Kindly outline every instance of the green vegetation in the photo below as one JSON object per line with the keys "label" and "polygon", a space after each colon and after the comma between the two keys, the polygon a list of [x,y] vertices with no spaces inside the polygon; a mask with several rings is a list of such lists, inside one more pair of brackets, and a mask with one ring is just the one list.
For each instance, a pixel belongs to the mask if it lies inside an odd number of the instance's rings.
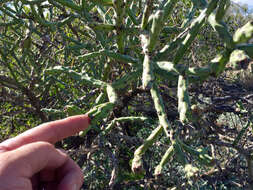
{"label": "green vegetation", "polygon": [[249,17],[237,17],[241,12],[234,13],[229,0],[185,0],[181,1],[171,0],[101,0],[91,1],[63,0],[17,0],[0,2],[0,140],[6,139],[41,123],[73,115],[87,113],[92,120],[89,129],[56,145],[64,147],[83,169],[85,177],[84,189],[164,189],[168,188],[181,189],[238,189],[253,188],[252,147],[252,111],[251,89],[240,86],[232,69],[247,70],[252,56],[253,20]]}

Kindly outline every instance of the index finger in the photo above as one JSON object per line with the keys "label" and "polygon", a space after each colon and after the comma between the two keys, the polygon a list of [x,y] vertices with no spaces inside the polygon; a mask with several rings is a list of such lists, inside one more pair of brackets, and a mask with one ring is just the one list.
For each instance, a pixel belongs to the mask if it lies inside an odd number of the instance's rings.
{"label": "index finger", "polygon": [[80,131],[84,130],[89,126],[90,122],[90,118],[86,115],[78,115],[55,121],[42,124],[23,133],[13,138],[7,140],[1,143],[0,142],[0,147],[5,147],[3,148],[7,151],[12,150],[22,146],[26,144],[30,144],[30,143],[42,141],[47,142],[53,144],[69,136],[71,136],[79,132]]}

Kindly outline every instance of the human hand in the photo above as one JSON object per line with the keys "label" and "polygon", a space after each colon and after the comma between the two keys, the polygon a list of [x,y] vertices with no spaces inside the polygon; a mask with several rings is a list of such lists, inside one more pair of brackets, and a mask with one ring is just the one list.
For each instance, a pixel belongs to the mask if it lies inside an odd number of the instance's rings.
{"label": "human hand", "polygon": [[0,143],[0,190],[79,190],[83,181],[83,175],[81,170],[77,164],[61,150],[55,148],[53,144],[67,137],[75,134],[87,128],[90,123],[90,118],[86,115],[79,115],[66,118],[66,119],[45,123],[27,131],[15,137]]}

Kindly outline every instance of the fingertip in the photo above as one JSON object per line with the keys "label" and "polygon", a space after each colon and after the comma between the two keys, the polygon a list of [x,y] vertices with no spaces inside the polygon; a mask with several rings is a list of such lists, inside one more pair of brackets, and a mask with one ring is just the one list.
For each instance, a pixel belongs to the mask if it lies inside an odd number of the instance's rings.
{"label": "fingertip", "polygon": [[68,117],[64,119],[67,123],[71,122],[78,123],[82,123],[84,127],[89,125],[91,121],[91,120],[87,114],[83,114],[85,115],[77,115]]}

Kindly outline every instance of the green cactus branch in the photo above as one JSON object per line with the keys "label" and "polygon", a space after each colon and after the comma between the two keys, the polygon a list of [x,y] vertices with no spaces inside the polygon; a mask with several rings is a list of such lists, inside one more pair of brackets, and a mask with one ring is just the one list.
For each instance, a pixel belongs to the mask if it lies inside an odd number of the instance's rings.
{"label": "green cactus branch", "polygon": [[[225,50],[223,53],[219,54],[204,67],[192,67],[188,68],[187,66],[180,64],[176,65],[171,62],[164,61],[158,62],[155,63],[157,64],[153,64],[155,73],[159,73],[159,75],[166,78],[165,76],[169,77],[170,80],[176,80],[177,76],[185,73],[189,78],[189,82],[203,81],[207,79],[210,76],[217,76],[224,71],[226,65],[229,61],[230,55],[232,51],[233,50]],[[246,50],[247,54],[251,55],[253,54],[249,54],[253,51],[252,47],[253,48],[251,44],[247,44],[249,45],[242,45],[238,46],[238,49]],[[195,80],[194,77],[198,77]]]}
{"label": "green cactus branch", "polygon": [[47,1],[45,0],[34,0],[32,1],[22,0],[20,1],[24,4],[34,5],[35,4],[42,4],[40,3]]}
{"label": "green cactus branch", "polygon": [[131,8],[127,7],[126,10],[126,12],[129,17],[133,23],[135,25],[139,25],[139,24],[138,20],[137,20],[135,15]]}
{"label": "green cactus branch", "polygon": [[167,59],[168,54],[175,50],[185,39],[187,35],[188,29],[185,29],[184,31],[179,34],[175,39],[174,37],[174,40],[159,51],[156,55],[154,59],[155,61],[159,61],[162,60]]}
{"label": "green cactus branch", "polygon": [[104,54],[109,57],[121,62],[130,63],[134,63],[132,64],[137,65],[139,62],[139,60],[131,56],[119,53],[113,52],[114,51],[104,50]]}
{"label": "green cactus branch", "polygon": [[2,27],[6,27],[16,25],[21,23],[23,22],[18,20],[14,20],[6,23],[0,22],[0,26]]}
{"label": "green cactus branch", "polygon": [[225,15],[230,5],[230,0],[223,0],[219,2],[217,10],[215,16],[215,20],[217,20],[217,22],[221,21]]}
{"label": "green cactus branch", "polygon": [[250,40],[253,36],[253,21],[250,21],[242,27],[237,30],[234,34],[233,39],[236,44],[247,43],[249,39]]}
{"label": "green cactus branch", "polygon": [[206,0],[191,0],[193,4],[193,6],[194,6],[200,9],[201,10],[202,10],[207,7],[208,4]]}
{"label": "green cactus branch", "polygon": [[150,55],[156,44],[157,43],[160,32],[163,26],[163,16],[164,16],[162,11],[157,11],[156,14],[154,14],[152,18],[153,20],[151,29],[148,36],[145,34],[141,35],[142,44],[142,48],[145,55],[143,63],[143,73],[142,78],[143,88],[146,89],[151,89],[152,87],[153,82],[154,78],[152,63],[150,60]]}
{"label": "green cactus branch", "polygon": [[163,156],[159,164],[159,165],[156,166],[154,174],[156,176],[160,176],[162,172],[162,170],[166,163],[168,163],[170,159],[171,159],[174,154],[174,148],[172,144],[167,150]]}
{"label": "green cactus branch", "polygon": [[[143,173],[143,156],[149,148],[153,147],[155,143],[163,133],[168,147],[159,163],[155,169],[155,176],[160,176],[165,166],[172,158],[182,165],[186,174],[190,179],[199,169],[188,163],[188,159],[192,157],[204,166],[214,166],[215,160],[203,149],[194,148],[188,143],[199,139],[203,132],[197,131],[189,139],[177,136],[181,127],[170,124],[167,114],[167,104],[162,97],[168,95],[160,93],[159,86],[167,82],[174,85],[177,81],[178,115],[183,127],[188,127],[184,124],[201,125],[202,120],[194,117],[198,117],[190,103],[189,88],[189,83],[202,82],[211,76],[218,77],[225,69],[226,64],[232,59],[232,52],[242,50],[246,58],[253,57],[253,45],[249,43],[253,35],[253,21],[249,22],[231,35],[223,19],[229,6],[230,0],[194,0],[188,1],[166,0],[159,1],[149,0],[90,0],[86,1],[60,0],[30,0],[15,1],[12,8],[5,0],[0,2],[0,12],[4,15],[0,23],[0,54],[4,62],[3,67],[11,77],[2,76],[1,84],[16,90],[26,91],[26,86],[37,86],[28,81],[32,78],[39,78],[39,82],[47,85],[38,97],[44,100],[44,94],[53,86],[47,82],[56,82],[56,90],[45,98],[45,100],[59,96],[60,103],[45,105],[43,109],[37,108],[42,112],[54,117],[68,116],[87,113],[91,120],[91,125],[79,135],[86,135],[91,128],[97,129],[98,135],[107,135],[118,122],[146,122],[148,117],[126,116],[125,109],[119,113],[123,117],[114,118],[118,110],[126,106],[132,114],[132,109],[140,100],[140,96],[144,97],[144,104],[149,97],[146,93],[149,89],[158,118],[158,124],[141,146],[135,150],[131,168],[134,173]],[[206,21],[219,36],[225,47],[215,58],[200,66],[190,67],[181,61],[185,56]],[[233,145],[237,145],[249,126],[248,122],[234,140]],[[92,105],[89,111],[72,104],[78,104],[81,100],[86,105]],[[83,86],[96,87],[91,96]],[[67,91],[72,93],[73,97],[64,98],[60,96]],[[202,53],[198,60],[207,60],[211,56],[203,57]],[[72,88],[74,84],[76,88],[63,89],[65,85]],[[202,37],[197,42],[202,47]],[[76,97],[85,93],[82,99]],[[61,105],[65,106],[63,110],[59,109]],[[143,89],[139,89],[141,81]],[[207,48],[213,48],[209,43]],[[149,101],[146,106],[152,106]],[[57,62],[64,62],[63,66]],[[37,87],[30,87],[38,91]],[[209,27],[204,30],[209,32]],[[23,35],[26,30],[28,35]],[[35,70],[36,74],[30,74]],[[191,97],[194,101],[196,97]],[[203,52],[207,52],[206,48]]]}
{"label": "green cactus branch", "polygon": [[82,9],[82,7],[77,5],[74,3],[72,2],[74,1],[64,0],[55,0],[55,1],[63,6],[65,6],[74,10],[78,12],[79,13],[81,13]]}
{"label": "green cactus branch", "polygon": [[174,8],[177,1],[178,0],[167,0],[167,1],[164,5],[162,11],[163,9],[164,14],[163,15],[163,23],[166,23],[167,22],[170,15],[173,9]]}
{"label": "green cactus branch", "polygon": [[88,0],[91,2],[99,5],[108,6],[112,6],[113,4],[112,0]]}
{"label": "green cactus branch", "polygon": [[166,70],[168,72],[172,72],[176,74],[174,75],[181,75],[185,73],[190,79],[193,76],[203,78],[201,77],[205,78],[211,74],[211,71],[209,67],[189,67],[182,64],[180,64],[176,65],[171,62],[162,61],[160,62],[156,62],[157,67],[158,67],[163,70]]}
{"label": "green cactus branch", "polygon": [[161,32],[163,34],[167,34],[165,33],[170,34],[177,34],[184,31],[184,29],[180,27],[174,26],[164,26]]}
{"label": "green cactus branch", "polygon": [[112,18],[108,15],[106,10],[105,10],[103,6],[97,5],[96,8],[99,14],[103,17],[104,23],[111,24],[113,24],[113,22]]}
{"label": "green cactus branch", "polygon": [[143,88],[146,89],[151,89],[154,79],[153,69],[152,66],[152,62],[151,62],[149,54],[145,54],[144,60],[143,63],[143,71],[142,80]]}
{"label": "green cactus branch", "polygon": [[233,49],[235,46],[234,41],[233,43],[233,39],[229,32],[227,27],[224,22],[220,21],[219,22],[216,18],[216,14],[212,13],[208,18],[209,23],[210,23],[214,30],[218,33],[220,37],[224,42],[226,46],[226,48]]}
{"label": "green cactus branch", "polygon": [[133,71],[124,75],[124,76],[117,80],[112,83],[112,86],[116,89],[122,89],[126,88],[129,84],[135,80],[140,76],[141,76],[141,69],[138,70],[134,71]]}
{"label": "green cactus branch", "polygon": [[[159,75],[166,78],[166,74],[167,75],[167,79],[174,80],[178,77],[179,74],[181,74],[185,73],[189,78],[189,82],[196,82],[196,81],[193,77],[198,77],[197,81],[203,81],[209,77],[210,76],[217,76],[224,71],[226,65],[229,61],[230,55],[232,51],[230,50],[225,50],[223,53],[219,54],[204,67],[192,67],[188,68],[187,66],[180,64],[176,65],[171,62],[164,61],[156,62],[156,64],[153,64],[155,73],[159,73]],[[253,50],[253,48],[251,44],[247,44],[249,45],[242,45],[238,46],[238,49],[241,49],[246,51],[250,56],[250,54]]]}
{"label": "green cactus branch", "polygon": [[153,130],[149,136],[140,147],[137,148],[134,153],[134,157],[132,163],[132,171],[135,173],[140,173],[145,172],[143,166],[142,160],[142,156],[145,154],[146,150],[152,146],[156,141],[161,134],[162,134],[163,128],[160,124],[155,130]]}
{"label": "green cactus branch", "polygon": [[124,53],[124,47],[125,49],[124,42],[124,32],[122,30],[123,23],[123,19],[125,15],[126,9],[126,1],[122,0],[112,0],[114,9],[115,10],[116,30],[117,38],[116,36],[117,41],[117,45],[118,47],[119,53]]}
{"label": "green cactus branch", "polygon": [[143,14],[142,18],[141,27],[142,30],[145,30],[149,20],[150,15],[152,14],[153,6],[153,0],[147,0],[145,5]]}
{"label": "green cactus branch", "polygon": [[190,99],[188,93],[188,79],[186,75],[179,75],[178,80],[178,90],[177,94],[178,98],[178,109],[180,121],[183,123],[189,122],[191,119],[191,110]]}
{"label": "green cactus branch", "polygon": [[170,125],[169,124],[167,116],[165,110],[164,104],[161,96],[157,86],[155,82],[153,82],[152,88],[150,90],[152,98],[154,102],[155,108],[156,109],[159,120],[160,125],[163,127],[164,131],[164,132],[168,138],[172,138],[170,133],[172,133],[172,130]]}
{"label": "green cactus branch", "polygon": [[119,99],[117,94],[115,90],[116,89],[111,86],[113,85],[107,84],[106,89],[109,101],[114,104],[118,103]]}
{"label": "green cactus branch", "polygon": [[80,61],[87,61],[93,58],[95,58],[101,55],[103,55],[103,50],[100,51],[92,52],[82,55],[76,57],[76,59],[78,59]]}
{"label": "green cactus branch", "polygon": [[40,17],[35,8],[34,5],[31,5],[31,10],[32,12],[35,17],[35,18],[41,25],[51,27],[52,29],[53,30],[55,26],[56,26],[60,27],[64,25],[72,22],[75,18],[73,15],[66,18],[60,21],[56,22],[51,22],[47,21]]}
{"label": "green cactus branch", "polygon": [[208,18],[208,17],[217,6],[217,3],[220,1],[218,0],[213,0],[209,3],[208,7],[203,10],[200,14],[192,23],[189,29],[189,31],[186,37],[180,46],[177,52],[173,61],[174,64],[178,64],[189,47],[197,35],[201,27],[204,23],[206,18]]}
{"label": "green cactus branch", "polygon": [[151,29],[149,33],[149,37],[146,46],[147,44],[147,48],[150,53],[152,52],[152,51],[155,47],[158,41],[158,38],[161,30],[162,30],[164,22],[163,21],[164,15],[163,11],[158,10],[155,14],[152,15],[152,24]]}
{"label": "green cactus branch", "polygon": [[184,28],[188,27],[188,26],[191,22],[192,21],[197,10],[197,7],[196,6],[192,6],[188,14],[187,19],[185,19],[183,23],[182,23],[180,28]]}
{"label": "green cactus branch", "polygon": [[0,11],[1,11],[5,14],[12,18],[15,22],[19,23],[20,22],[24,23],[24,21],[22,21],[9,11],[7,9],[0,6]]}
{"label": "green cactus branch", "polygon": [[219,54],[209,63],[209,67],[211,72],[211,76],[216,76],[216,77],[220,75],[224,70],[226,65],[229,61],[230,55],[232,52],[231,50],[226,49],[225,51]]}
{"label": "green cactus branch", "polygon": [[128,121],[133,122],[140,121],[144,122],[150,119],[146,117],[138,117],[130,116],[128,117],[122,117],[113,119],[110,123],[104,130],[104,134],[108,134],[110,132],[117,122],[126,122]]}
{"label": "green cactus branch", "polygon": [[[188,68],[187,66],[180,64],[176,65],[171,62],[161,61],[162,62],[157,62],[154,65],[155,70],[156,74],[157,72],[161,73],[162,71],[166,71],[167,75],[171,73],[171,80],[175,80],[179,74],[181,74],[185,73],[189,78],[189,82],[196,82],[193,77],[198,77],[197,81],[203,81],[209,77],[210,76],[217,76],[224,71],[226,65],[229,61],[230,55],[232,51],[230,50],[225,50],[223,53],[219,54],[204,67],[192,67]],[[245,49],[249,54],[251,50],[252,51],[251,45],[246,45],[248,46],[238,46],[238,48]]]}
{"label": "green cactus branch", "polygon": [[[95,32],[99,31],[108,32],[116,30],[116,32],[119,31],[123,34],[126,35],[126,34],[129,35],[134,35],[139,33],[139,28],[137,27],[124,27],[122,24],[120,27],[116,27],[118,26],[114,24],[110,24],[95,22],[90,22],[84,25],[88,28],[87,29],[91,30]],[[119,53],[123,53],[125,52],[121,52]]]}
{"label": "green cactus branch", "polygon": [[[68,115],[66,116],[71,116],[84,114],[84,111],[82,109],[75,105],[66,105],[64,108],[64,112]],[[43,109],[45,111],[49,109]]]}
{"label": "green cactus branch", "polygon": [[178,142],[183,149],[185,151],[189,153],[190,155],[195,157],[199,162],[201,164],[205,166],[209,166],[210,167],[214,165],[215,161],[212,157],[208,155],[206,151],[202,149],[198,149],[196,150],[182,142],[181,140],[178,140]]}
{"label": "green cactus branch", "polygon": [[46,71],[48,74],[63,73],[67,74],[72,78],[80,83],[81,83],[85,84],[102,88],[106,87],[106,83],[102,81],[98,80],[88,76],[88,75],[76,72],[76,71],[70,69],[70,68],[62,66],[56,66],[54,67],[46,70]]}
{"label": "green cactus branch", "polygon": [[93,105],[95,106],[103,103],[106,97],[106,93],[105,92],[101,92],[97,97]]}
{"label": "green cactus branch", "polygon": [[112,24],[107,24],[95,22],[91,22],[93,23],[88,23],[87,26],[93,30],[95,31],[98,30],[105,31],[109,32],[107,31],[112,31],[116,29],[116,26]]}
{"label": "green cactus branch", "polygon": [[139,61],[135,58],[128,55],[118,53],[108,50],[100,50],[100,51],[88,53],[83,55],[77,56],[77,59],[81,61],[86,61],[92,58],[96,58],[98,56],[107,56],[116,60],[120,62],[131,63],[135,64],[137,65]]}
{"label": "green cactus branch", "polygon": [[82,136],[85,136],[90,129],[92,128],[96,128],[98,122],[99,122],[108,116],[113,109],[114,108],[114,104],[110,102],[108,102],[106,103],[100,104],[96,106],[95,106],[89,110],[86,114],[91,118],[91,123],[88,128],[83,131],[78,135]]}

